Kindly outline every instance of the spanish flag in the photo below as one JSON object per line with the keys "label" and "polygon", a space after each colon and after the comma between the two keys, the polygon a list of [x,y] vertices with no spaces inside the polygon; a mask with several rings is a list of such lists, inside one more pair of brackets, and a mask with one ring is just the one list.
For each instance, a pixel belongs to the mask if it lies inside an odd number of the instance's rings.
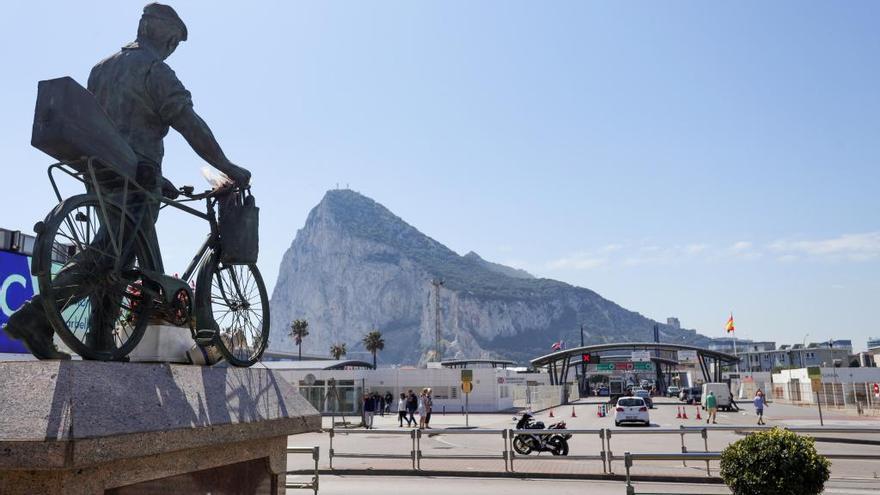
{"label": "spanish flag", "polygon": [[725,328],[728,334],[729,333],[736,331],[735,330],[734,320],[732,314],[732,312],[726,324]]}

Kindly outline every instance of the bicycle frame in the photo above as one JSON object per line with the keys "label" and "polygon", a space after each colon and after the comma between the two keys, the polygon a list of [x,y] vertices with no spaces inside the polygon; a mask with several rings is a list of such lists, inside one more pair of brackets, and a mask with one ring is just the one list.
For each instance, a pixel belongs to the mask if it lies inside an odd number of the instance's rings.
{"label": "bicycle frame", "polygon": [[[208,253],[216,248],[219,242],[219,231],[215,209],[216,198],[209,196],[205,198],[207,213],[197,210],[182,203],[197,201],[200,199],[189,198],[181,200],[174,200],[146,189],[133,179],[118,172],[117,176],[122,182],[122,201],[121,208],[127,212],[127,201],[130,193],[139,192],[149,199],[161,204],[160,209],[169,206],[207,221],[210,226],[210,233],[180,278],[189,283]],[[97,158],[89,157],[79,161],[85,163],[85,169],[81,171],[77,170],[73,163],[61,162],[50,165],[47,172],[55,194],[60,203],[64,200],[57,185],[53,172],[57,170],[64,173],[85,185],[87,191],[94,192],[101,206],[104,223],[109,223],[105,208],[106,194],[97,179],[96,162]],[[123,246],[118,245],[123,239],[115,239],[111,235],[111,241],[121,253],[135,241],[134,236]],[[157,260],[161,260],[161,251],[150,254]],[[144,215],[137,219],[136,229],[140,228]],[[120,215],[120,237],[125,216]],[[101,162],[104,166],[115,172],[115,167]]]}

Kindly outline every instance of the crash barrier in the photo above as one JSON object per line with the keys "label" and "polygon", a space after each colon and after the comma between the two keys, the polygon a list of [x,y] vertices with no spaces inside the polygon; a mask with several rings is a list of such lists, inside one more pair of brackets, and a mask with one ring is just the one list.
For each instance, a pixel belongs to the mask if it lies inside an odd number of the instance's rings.
{"label": "crash barrier", "polygon": [[[612,439],[617,436],[630,435],[676,435],[680,437],[681,453],[636,454],[647,456],[668,456],[665,459],[645,457],[640,460],[679,460],[686,466],[687,461],[705,461],[707,475],[711,475],[709,460],[718,460],[706,456],[709,452],[709,435],[711,431],[729,431],[752,432],[770,430],[771,426],[735,426],[717,425],[713,426],[682,426],[676,428],[620,429],[603,428],[599,429],[533,430],[497,429],[467,429],[393,430],[387,429],[357,430],[329,430],[330,440],[329,457],[332,470],[334,458],[357,458],[410,459],[413,470],[422,470],[422,460],[500,460],[504,462],[505,472],[515,472],[515,461],[539,460],[544,461],[584,461],[597,460],[602,462],[603,472],[613,474],[613,461],[626,461],[626,453],[622,456],[613,454]],[[572,437],[598,435],[602,446],[596,455],[538,456],[524,456],[516,453],[512,444],[518,435],[551,435],[555,434],[572,435]],[[438,435],[496,435],[500,437],[502,450],[498,453],[474,454],[425,454],[422,450],[422,439]],[[412,442],[410,454],[340,452],[334,446],[334,438],[338,435],[347,435],[365,434],[409,436]],[[797,433],[808,434],[822,433],[880,434],[880,428],[810,427],[788,427],[784,429]],[[867,460],[880,460],[879,454],[822,454],[830,459]],[[704,452],[689,452],[685,438],[689,435],[699,435],[703,440]]]}
{"label": "crash barrier", "polygon": [[[329,431],[330,444],[329,447],[329,467],[333,470],[333,458],[370,458],[393,459],[411,459],[413,471],[417,469],[417,430],[366,429],[352,429],[338,430],[332,427]],[[403,436],[407,436],[411,438],[412,448],[409,455],[401,454],[369,453],[355,452],[339,452],[334,449],[334,437],[337,435],[357,435],[360,434],[382,434]]]}
{"label": "crash barrier", "polygon": [[712,460],[718,460],[721,456],[721,452],[689,453],[637,453],[625,452],[623,457],[625,465],[626,475],[626,495],[635,495],[635,490],[632,484],[630,471],[634,461],[676,461],[680,460],[685,463],[687,460],[698,461],[704,460],[708,463]]}
{"label": "crash barrier", "polygon": [[615,429],[604,429],[604,435],[607,446],[607,450],[605,454],[608,472],[613,474],[612,465],[613,460],[624,460],[624,456],[617,456],[613,455],[613,450],[611,444],[612,437],[616,435],[641,435],[645,434],[652,435],[676,435],[680,436],[682,453],[686,453],[685,435],[692,434],[699,434],[699,431],[693,431],[682,428],[650,428],[648,429],[633,430]]}
{"label": "crash barrier", "polygon": [[[710,431],[721,431],[754,432],[772,430],[774,426],[753,426],[716,425],[712,426],[680,426],[681,431],[699,432],[704,442],[704,453],[709,452],[708,436]],[[867,435],[880,435],[880,428],[859,428],[837,427],[780,427],[779,428],[799,434],[813,434],[817,433],[828,434],[837,433]],[[880,453],[876,454],[821,454],[830,459],[865,460],[880,460]],[[682,435],[682,454],[687,452],[684,442],[684,435]],[[709,460],[705,460],[708,476],[710,473]],[[685,463],[686,459],[681,459]]]}
{"label": "crash barrier", "polygon": [[[605,433],[606,429],[584,429],[546,430],[526,429],[524,430],[508,430],[509,448],[507,452],[507,456],[510,472],[514,472],[514,459],[529,460],[554,461],[565,461],[598,460],[602,461],[603,473],[607,473],[605,458],[606,452]],[[513,447],[513,443],[517,436],[530,436],[535,435],[549,435],[560,434],[576,436],[577,435],[598,435],[601,442],[601,449],[597,455],[576,455],[531,457],[517,454]]]}
{"label": "crash barrier", "polygon": [[[510,430],[500,429],[432,429],[430,431],[424,430],[416,430],[416,467],[413,469],[421,469],[422,459],[468,460],[500,459],[504,462],[505,468],[505,472],[508,472],[508,462],[507,458],[508,448],[508,434]],[[423,454],[421,448],[421,440],[423,436],[428,437],[437,435],[500,435],[503,440],[503,448],[499,454],[450,454],[446,455],[430,454]]]}
{"label": "crash barrier", "polygon": [[[318,445],[313,447],[289,447],[285,450],[287,454],[311,454],[314,461],[314,473],[311,482],[295,482],[285,481],[285,489],[311,489],[317,495],[319,487],[319,449]],[[288,475],[293,474],[292,472],[288,471]]]}

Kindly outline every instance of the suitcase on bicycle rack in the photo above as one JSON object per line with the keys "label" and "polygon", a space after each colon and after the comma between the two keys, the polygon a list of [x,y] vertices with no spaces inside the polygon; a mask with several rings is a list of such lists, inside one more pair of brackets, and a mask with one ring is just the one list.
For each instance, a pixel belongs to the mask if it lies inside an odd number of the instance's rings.
{"label": "suitcase on bicycle rack", "polygon": [[82,158],[96,157],[101,161],[95,164],[98,181],[118,179],[119,174],[133,180],[136,176],[138,158],[91,92],[69,77],[39,81],[32,133],[31,145],[60,161],[68,163],[79,172],[87,172],[87,167]]}

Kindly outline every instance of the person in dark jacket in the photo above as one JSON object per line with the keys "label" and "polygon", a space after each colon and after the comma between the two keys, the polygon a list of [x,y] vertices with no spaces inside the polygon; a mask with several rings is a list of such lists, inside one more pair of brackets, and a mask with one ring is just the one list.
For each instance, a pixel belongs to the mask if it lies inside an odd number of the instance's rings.
{"label": "person in dark jacket", "polygon": [[373,420],[375,412],[376,403],[373,396],[369,394],[365,394],[364,397],[363,409],[364,411],[364,424],[366,429],[373,429]]}
{"label": "person in dark jacket", "polygon": [[418,408],[418,399],[414,393],[413,390],[409,390],[406,404],[406,408],[408,415],[407,420],[408,426],[413,426],[419,423],[417,421],[414,416],[414,415]]}
{"label": "person in dark jacket", "polygon": [[384,399],[385,403],[385,412],[390,414],[392,405],[394,398],[391,392],[389,391],[390,392],[386,392]]}

